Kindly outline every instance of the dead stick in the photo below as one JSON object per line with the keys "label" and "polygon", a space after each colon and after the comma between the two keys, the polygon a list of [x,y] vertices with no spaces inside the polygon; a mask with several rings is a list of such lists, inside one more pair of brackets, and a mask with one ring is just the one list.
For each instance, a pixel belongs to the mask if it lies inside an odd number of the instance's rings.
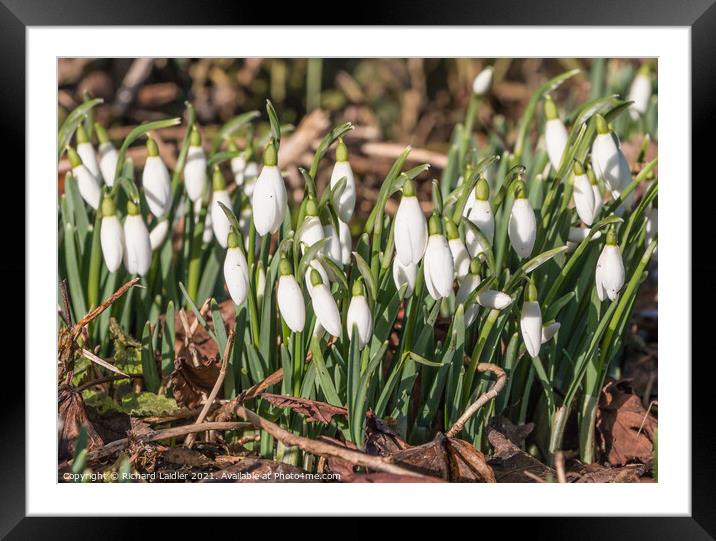
{"label": "dead stick", "polygon": [[263,418],[242,406],[238,406],[236,412],[238,416],[249,421],[254,427],[265,431],[287,446],[297,446],[307,452],[318,456],[339,458],[355,465],[393,474],[422,478],[426,478],[426,476],[401,467],[382,457],[374,456],[296,435]]}
{"label": "dead stick", "polygon": [[83,317],[73,329],[73,339],[76,339],[79,335],[83,327],[84,327],[97,317],[132,287],[138,283],[140,279],[138,276],[123,285],[97,307]]}
{"label": "dead stick", "polygon": [[[228,360],[231,352],[235,335],[235,331],[231,327],[227,340],[222,357],[222,362],[221,369],[213,388],[202,409],[195,423],[197,425],[203,422],[217,395],[220,388],[224,381],[228,364]],[[185,446],[190,448],[193,443],[195,438],[193,434],[190,434],[185,441]]]}
{"label": "dead stick", "polygon": [[477,367],[477,372],[492,372],[497,376],[497,380],[493,386],[488,391],[484,393],[471,405],[467,409],[448,431],[446,434],[447,437],[456,437],[463,428],[466,423],[484,404],[498,396],[498,395],[505,385],[507,380],[507,376],[503,369],[498,366],[491,363],[479,363]]}
{"label": "dead stick", "polygon": [[556,469],[557,477],[559,483],[567,483],[566,477],[565,468],[565,460],[564,455],[562,451],[556,451],[554,457]]}

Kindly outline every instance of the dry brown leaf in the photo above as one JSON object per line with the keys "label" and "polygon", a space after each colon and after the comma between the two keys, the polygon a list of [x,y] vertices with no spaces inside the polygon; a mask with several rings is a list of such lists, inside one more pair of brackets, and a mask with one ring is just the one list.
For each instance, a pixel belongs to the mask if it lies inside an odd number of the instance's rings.
{"label": "dry brown leaf", "polygon": [[202,467],[211,465],[214,462],[198,451],[181,446],[182,447],[170,447],[162,454],[162,458],[165,462],[192,467]]}
{"label": "dry brown leaf", "polygon": [[646,411],[637,395],[622,391],[620,382],[609,380],[603,388],[597,413],[596,426],[600,448],[611,465],[620,466],[632,462],[650,464],[653,456],[653,443],[658,424],[657,420]]}
{"label": "dry brown leaf", "polygon": [[61,385],[58,391],[58,410],[60,426],[58,455],[60,460],[70,459],[74,454],[76,441],[80,433],[82,425],[87,427],[87,450],[91,451],[104,445],[103,441],[88,418],[84,402],[80,394],[76,392],[68,385]]}
{"label": "dry brown leaf", "polygon": [[490,459],[489,464],[493,469],[497,483],[536,483],[535,477],[531,477],[528,473],[546,481],[551,481],[557,478],[554,470],[548,467],[521,449],[504,434],[499,431],[493,426],[489,424],[487,434],[488,440],[493,447],[495,452]]}
{"label": "dry brown leaf", "polygon": [[336,406],[324,402],[269,393],[261,393],[261,398],[280,408],[288,408],[299,413],[304,416],[307,422],[319,422],[329,424],[334,416],[339,415],[347,415],[347,408]]}
{"label": "dry brown leaf", "polygon": [[399,437],[396,433],[389,429],[385,422],[376,416],[371,409],[366,414],[366,452],[372,455],[387,456],[410,447],[406,442]]}

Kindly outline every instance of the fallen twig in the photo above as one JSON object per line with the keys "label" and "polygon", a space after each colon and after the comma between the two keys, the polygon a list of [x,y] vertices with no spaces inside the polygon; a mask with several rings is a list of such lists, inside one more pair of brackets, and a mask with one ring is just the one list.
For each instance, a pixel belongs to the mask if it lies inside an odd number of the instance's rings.
{"label": "fallen twig", "polygon": [[141,278],[136,277],[125,283],[97,307],[88,313],[76,324],[72,330],[72,336],[75,340],[79,335],[82,329],[97,317],[130,289],[138,283]]}
{"label": "fallen twig", "polygon": [[92,362],[109,370],[116,373],[125,378],[130,378],[130,376],[119,369],[115,366],[96,355],[83,347],[82,352],[83,356]]}
{"label": "fallen twig", "polygon": [[498,366],[491,363],[479,363],[477,367],[477,372],[492,372],[497,376],[497,380],[493,386],[486,392],[481,395],[474,403],[470,405],[462,415],[446,433],[446,437],[456,437],[463,428],[466,423],[482,406],[490,400],[496,398],[505,385],[507,380],[507,376],[503,369]]}
{"label": "fallen twig", "polygon": [[287,446],[296,446],[305,451],[317,456],[338,458],[357,466],[371,468],[375,470],[398,475],[410,476],[420,478],[426,478],[426,476],[404,468],[392,463],[389,458],[368,455],[364,453],[296,435],[263,418],[240,405],[236,410],[238,416],[250,422],[254,427],[265,431]]}

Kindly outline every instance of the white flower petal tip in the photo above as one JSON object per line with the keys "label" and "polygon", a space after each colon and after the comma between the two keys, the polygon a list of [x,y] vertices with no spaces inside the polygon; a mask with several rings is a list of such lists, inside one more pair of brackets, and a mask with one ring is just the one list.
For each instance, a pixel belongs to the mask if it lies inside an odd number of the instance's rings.
{"label": "white flower petal tip", "polygon": [[[456,294],[456,305],[464,304],[469,296],[479,285],[481,281],[480,277],[474,274],[468,274],[461,283]],[[465,321],[465,325],[469,327],[474,322],[478,312],[478,308],[479,304],[474,303],[465,309],[464,315]]]}
{"label": "white flower petal tip", "polygon": [[618,146],[611,133],[603,133],[597,135],[592,146],[592,166],[596,176],[604,181],[608,190],[613,191],[621,191],[629,185],[632,180],[631,171],[628,163],[621,150]]}
{"label": "white flower petal tip", "polygon": [[228,236],[231,225],[228,218],[219,203],[231,209],[233,205],[229,193],[225,190],[218,190],[213,192],[210,209],[211,221],[211,225],[215,237],[222,248],[226,248]]}
{"label": "white flower petal tip", "polygon": [[144,277],[148,271],[151,263],[152,253],[151,244],[149,232],[142,216],[138,215],[127,215],[124,224],[124,260],[127,271],[131,274],[136,274]]}
{"label": "white flower petal tip", "polygon": [[604,247],[597,262],[595,277],[598,298],[602,301],[607,298],[611,301],[615,301],[625,282],[625,271],[621,254],[618,246],[607,244]]}
{"label": "white flower petal tip", "polygon": [[595,191],[588,178],[587,175],[575,175],[573,178],[573,196],[577,213],[581,221],[587,226],[591,226],[594,221],[601,206],[601,196],[599,196],[599,202],[597,203]]}
{"label": "white flower petal tip", "polygon": [[159,217],[165,215],[169,210],[171,206],[171,181],[169,173],[160,156],[149,156],[145,163],[142,178],[142,184],[145,196],[150,212],[155,216]]}
{"label": "white flower petal tip", "polygon": [[327,286],[330,283],[328,275],[324,267],[318,260],[314,259],[311,262],[306,272],[305,277],[305,281],[308,292],[312,297],[313,291],[315,286],[312,284],[311,277],[311,273],[312,269],[316,269],[321,277],[323,284]]}
{"label": "white flower petal tip", "polygon": [[290,275],[279,276],[277,292],[277,301],[280,313],[287,326],[294,332],[302,332],[305,326],[305,304],[302,291],[294,276]]}
{"label": "white flower petal tip", "polygon": [[404,285],[407,284],[405,295],[406,298],[410,297],[414,291],[417,278],[418,266],[414,264],[403,265],[397,257],[395,257],[393,263],[393,277],[395,285],[398,290]]}
{"label": "white flower petal tip", "polygon": [[525,302],[522,309],[520,321],[521,332],[527,351],[531,357],[535,357],[539,355],[542,341],[542,318],[540,308],[538,302]]}
{"label": "white flower petal tip", "polygon": [[195,202],[202,197],[207,181],[207,172],[206,174],[207,163],[206,154],[201,146],[190,146],[187,155],[186,163],[184,169],[184,178],[186,191],[191,201]]}
{"label": "white flower petal tip", "polygon": [[339,182],[341,178],[346,177],[346,181],[345,186],[341,193],[335,199],[336,207],[340,220],[344,222],[349,222],[353,215],[356,201],[356,188],[354,175],[351,167],[349,161],[337,161],[334,166],[330,180],[330,186],[333,188]]}
{"label": "white flower petal tip", "polygon": [[524,259],[531,255],[534,245],[536,237],[536,220],[534,211],[528,200],[524,198],[519,198],[514,201],[511,212],[508,227],[508,234],[511,245],[520,258]]}
{"label": "white flower petal tip", "polygon": [[77,182],[78,189],[83,200],[94,209],[96,210],[99,206],[101,198],[101,187],[96,177],[82,164],[73,168],[72,173]]}
{"label": "white flower petal tip", "polygon": [[358,347],[362,350],[367,345],[371,338],[372,334],[372,316],[365,296],[361,295],[352,297],[347,313],[346,324],[346,328],[348,332],[348,336],[352,336],[354,327],[357,328]]}
{"label": "white flower petal tip", "polygon": [[[464,215],[475,225],[476,225],[489,243],[493,243],[495,226],[494,217],[489,201],[479,200],[471,197],[468,200],[470,204],[465,207]],[[471,258],[475,257],[481,253],[487,250],[488,247],[482,245],[477,236],[470,228],[466,228],[465,235],[466,244]]]}
{"label": "white flower petal tip", "polygon": [[494,290],[485,290],[477,294],[477,303],[485,308],[497,310],[503,310],[512,304],[513,300],[511,296],[503,292]]}
{"label": "white flower petal tip", "polygon": [[414,195],[410,196],[403,195],[395,217],[395,233],[394,240],[397,257],[404,266],[412,263],[418,265],[424,254],[427,246],[428,238],[427,221],[418,200]]}
{"label": "white flower petal tip", "polygon": [[113,273],[118,270],[122,263],[124,247],[123,232],[123,228],[116,215],[102,217],[101,225],[100,238],[103,257],[108,270]]}
{"label": "white flower petal tip", "polygon": [[320,282],[319,284],[314,286],[312,293],[312,303],[317,319],[325,330],[331,335],[339,338],[341,335],[341,323],[340,314],[336,302],[327,286]]}
{"label": "white flower petal tip", "polygon": [[633,118],[637,118],[641,115],[644,115],[647,111],[651,94],[651,81],[648,75],[640,71],[633,80],[630,88],[627,100],[633,102],[630,108],[630,114]]}
{"label": "white flower petal tip", "polygon": [[346,222],[339,221],[339,237],[341,245],[341,262],[343,265],[347,265],[351,263],[352,245],[352,239],[351,232],[349,227]]}
{"label": "white flower petal tip", "polygon": [[100,182],[100,173],[101,173],[94,148],[91,143],[87,142],[88,143],[81,143],[77,145],[77,152],[81,158],[83,163],[94,177]]}
{"label": "white flower petal tip", "polygon": [[226,253],[223,270],[225,282],[231,298],[235,304],[240,305],[246,300],[249,282],[248,265],[245,257],[242,251],[237,247],[235,248],[228,248]]}
{"label": "white flower petal tip", "polygon": [[257,233],[261,236],[275,233],[282,224],[287,208],[287,194],[284,182],[277,166],[264,166],[253,188],[252,203],[254,220]]}
{"label": "white flower petal tip", "polygon": [[169,222],[166,218],[157,223],[154,227],[150,232],[150,243],[152,251],[154,251],[161,247],[165,240],[169,229]]}
{"label": "white flower petal tip", "polygon": [[561,326],[560,322],[553,322],[542,326],[541,344],[544,344],[550,341],[555,335]]}
{"label": "white flower petal tip", "polygon": [[114,185],[116,167],[118,158],[118,151],[111,142],[101,144],[98,151],[99,159],[99,165],[100,171],[105,183],[110,187]]}
{"label": "white flower petal tip", "polygon": [[425,284],[431,297],[436,300],[448,297],[452,291],[454,272],[454,267],[452,255],[447,240],[443,235],[436,234],[429,237],[423,267],[424,272]]}
{"label": "white flower petal tip", "polygon": [[460,238],[448,240],[449,247],[453,260],[454,273],[458,281],[462,281],[468,274],[470,265],[470,257],[464,243]]}
{"label": "white flower petal tip", "polygon": [[490,66],[484,69],[477,75],[473,81],[472,89],[473,93],[479,96],[485,95],[490,88],[492,81],[494,68]]}
{"label": "white flower petal tip", "polygon": [[545,142],[548,155],[553,168],[558,171],[568,139],[568,133],[562,121],[558,118],[554,118],[545,122]]}
{"label": "white flower petal tip", "polygon": [[301,236],[300,240],[301,252],[304,253],[306,249],[310,247],[324,238],[324,230],[320,220],[317,216],[307,216],[301,229]]}

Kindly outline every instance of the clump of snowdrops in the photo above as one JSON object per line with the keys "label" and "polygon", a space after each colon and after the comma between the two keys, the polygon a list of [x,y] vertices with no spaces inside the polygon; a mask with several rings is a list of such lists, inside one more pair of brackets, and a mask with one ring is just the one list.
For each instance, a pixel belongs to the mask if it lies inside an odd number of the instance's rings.
{"label": "clump of snowdrops", "polygon": [[[634,139],[644,132],[654,108],[649,68],[638,71],[629,102],[608,94],[561,111],[554,91],[577,71],[569,71],[545,83],[534,93],[518,125],[516,143],[507,146],[497,127],[485,148],[478,148],[473,133],[478,103],[491,90],[491,68],[477,76],[464,123],[455,126],[446,169],[432,183],[431,213],[418,198],[418,179],[430,174],[428,164],[408,167],[410,147],[399,156],[382,183],[375,206],[355,239],[350,232],[360,180],[353,174],[344,138],[353,127],[348,123],[333,128],[321,141],[309,171],[301,170],[305,185],[301,205],[290,206],[279,163],[282,136],[292,128],[281,125],[273,107],[267,102],[269,132],[259,135],[254,126],[260,112],[247,112],[227,122],[210,141],[203,139],[191,105],[187,104],[184,139],[174,170],[170,171],[152,134],[181,122],[177,119],[142,124],[115,147],[103,127],[92,122],[92,109],[100,100],[88,100],[71,113],[60,129],[58,155],[66,154],[71,164],[60,203],[60,276],[67,279],[75,321],[133,275],[141,276],[142,289],[132,289],[91,325],[91,339],[107,355],[112,353],[107,334],[110,317],[116,318],[121,328],[141,339],[144,388],[155,393],[174,367],[175,311],[191,309],[204,324],[198,308],[208,302],[215,324],[208,330],[222,353],[228,337],[217,304],[228,299],[235,304],[235,339],[222,392],[229,399],[283,367],[281,393],[347,407],[347,417],[335,416],[330,425],[307,423],[299,415],[261,402],[255,407],[288,429],[307,436],[336,435],[363,446],[365,413],[370,408],[413,444],[430,440],[438,430],[446,431],[491,384],[492,375],[477,371],[478,363],[495,363],[507,373],[507,387],[466,423],[459,436],[486,450],[486,425],[493,416],[504,415],[516,423],[535,422],[537,443],[546,460],[561,447],[567,418],[577,416],[582,460],[594,460],[594,420],[599,393],[606,376],[616,370],[635,299],[656,249],[656,161],[643,163],[648,135],[637,163],[627,163],[615,126]],[[146,144],[147,160],[139,173],[126,153],[133,143]],[[322,160],[333,161],[330,182],[319,194],[315,176]],[[289,454],[264,434],[258,448],[263,455],[285,457]],[[394,217],[384,211],[389,197],[400,202]]]}

